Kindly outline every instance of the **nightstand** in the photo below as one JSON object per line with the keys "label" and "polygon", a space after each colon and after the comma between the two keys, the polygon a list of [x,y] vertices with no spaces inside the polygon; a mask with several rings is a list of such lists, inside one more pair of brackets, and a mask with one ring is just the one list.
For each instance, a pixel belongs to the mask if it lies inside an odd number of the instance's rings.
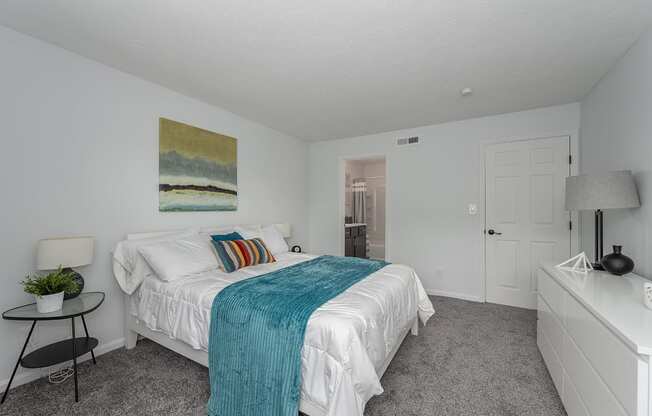
{"label": "nightstand", "polygon": [[[75,393],[75,401],[78,401],[77,357],[90,352],[94,363],[96,363],[93,350],[98,344],[98,340],[89,336],[84,316],[98,308],[104,300],[105,294],[101,292],[85,292],[72,299],[65,300],[61,310],[48,313],[41,313],[37,312],[35,303],[25,305],[5,311],[2,315],[3,319],[9,320],[32,321],[32,324],[0,403],[4,403],[19,365],[25,368],[38,368],[47,367],[71,360],[73,361]],[[63,320],[61,319],[71,319],[71,326],[72,338],[45,346],[37,349],[24,356],[25,351],[37,321]],[[75,337],[75,317],[81,317],[86,337]]]}

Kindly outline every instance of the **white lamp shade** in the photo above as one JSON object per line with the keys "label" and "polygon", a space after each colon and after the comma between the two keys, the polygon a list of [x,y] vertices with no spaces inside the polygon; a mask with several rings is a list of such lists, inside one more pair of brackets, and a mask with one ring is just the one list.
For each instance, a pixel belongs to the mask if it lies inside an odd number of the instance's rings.
{"label": "white lamp shade", "polygon": [[640,206],[640,202],[634,179],[630,171],[615,171],[602,173],[573,176],[566,178],[566,194],[565,205],[567,210],[597,210],[625,208],[634,208]]}
{"label": "white lamp shade", "polygon": [[37,270],[53,270],[59,268],[59,266],[66,267],[76,267],[92,264],[94,249],[94,241],[93,237],[70,237],[68,238],[61,238],[43,239],[38,242],[37,253]]}
{"label": "white lamp shade", "polygon": [[292,234],[292,229],[291,224],[290,224],[284,223],[286,224],[275,224],[276,227],[283,236],[285,238],[290,238]]}

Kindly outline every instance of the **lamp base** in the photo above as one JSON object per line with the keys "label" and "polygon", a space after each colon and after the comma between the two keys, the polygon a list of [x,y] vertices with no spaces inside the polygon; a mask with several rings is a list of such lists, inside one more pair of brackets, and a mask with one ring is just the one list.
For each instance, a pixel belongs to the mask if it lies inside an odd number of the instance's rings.
{"label": "lamp base", "polygon": [[604,237],[603,214],[603,210],[597,209],[594,216],[595,220],[595,249],[594,256],[595,262],[592,263],[594,270],[604,271],[604,268],[600,262],[603,256],[603,241]]}
{"label": "lamp base", "polygon": [[69,294],[65,294],[64,296],[64,300],[71,299],[77,297],[82,291],[84,287],[84,280],[82,276],[77,272],[71,268],[64,268],[63,270],[64,272],[68,272],[73,274],[73,280],[77,283],[78,287],[77,291]]}
{"label": "lamp base", "polygon": [[603,266],[599,262],[597,263],[593,262],[592,265],[593,269],[597,271],[603,271],[605,270]]}

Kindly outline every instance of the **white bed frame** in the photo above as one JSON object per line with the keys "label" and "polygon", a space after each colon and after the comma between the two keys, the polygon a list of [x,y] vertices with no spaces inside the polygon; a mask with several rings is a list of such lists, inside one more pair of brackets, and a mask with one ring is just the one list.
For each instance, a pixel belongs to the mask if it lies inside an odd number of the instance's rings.
{"label": "white bed frame", "polygon": [[[163,332],[151,330],[130,313],[130,295],[125,295],[125,315],[126,319],[125,328],[125,346],[127,350],[135,348],[139,335],[155,342],[179,354],[208,368],[208,352],[201,350],[192,348],[185,342],[171,338]],[[401,334],[392,350],[379,370],[379,378],[384,374],[408,333],[411,332],[414,336],[418,335],[418,320],[416,315],[402,331]],[[310,416],[325,416],[328,412],[322,406],[306,399],[302,398],[299,407],[300,411]],[[144,233],[130,234],[126,238],[132,240],[156,237],[170,233],[175,231],[169,231],[167,232]],[[216,228],[210,228],[211,232]]]}

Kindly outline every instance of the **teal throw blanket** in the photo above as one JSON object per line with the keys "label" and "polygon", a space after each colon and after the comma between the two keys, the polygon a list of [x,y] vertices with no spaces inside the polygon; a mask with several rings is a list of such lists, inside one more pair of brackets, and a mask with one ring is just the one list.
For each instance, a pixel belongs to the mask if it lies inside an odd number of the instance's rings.
{"label": "teal throw blanket", "polygon": [[211,394],[208,406],[208,415],[215,416],[297,416],[300,396],[301,378],[301,354],[307,322],[313,312],[325,303],[374,272],[384,267],[386,262],[347,257],[322,256],[317,258],[266,274],[234,283],[228,286],[217,295],[212,305],[209,341],[209,365]]}

